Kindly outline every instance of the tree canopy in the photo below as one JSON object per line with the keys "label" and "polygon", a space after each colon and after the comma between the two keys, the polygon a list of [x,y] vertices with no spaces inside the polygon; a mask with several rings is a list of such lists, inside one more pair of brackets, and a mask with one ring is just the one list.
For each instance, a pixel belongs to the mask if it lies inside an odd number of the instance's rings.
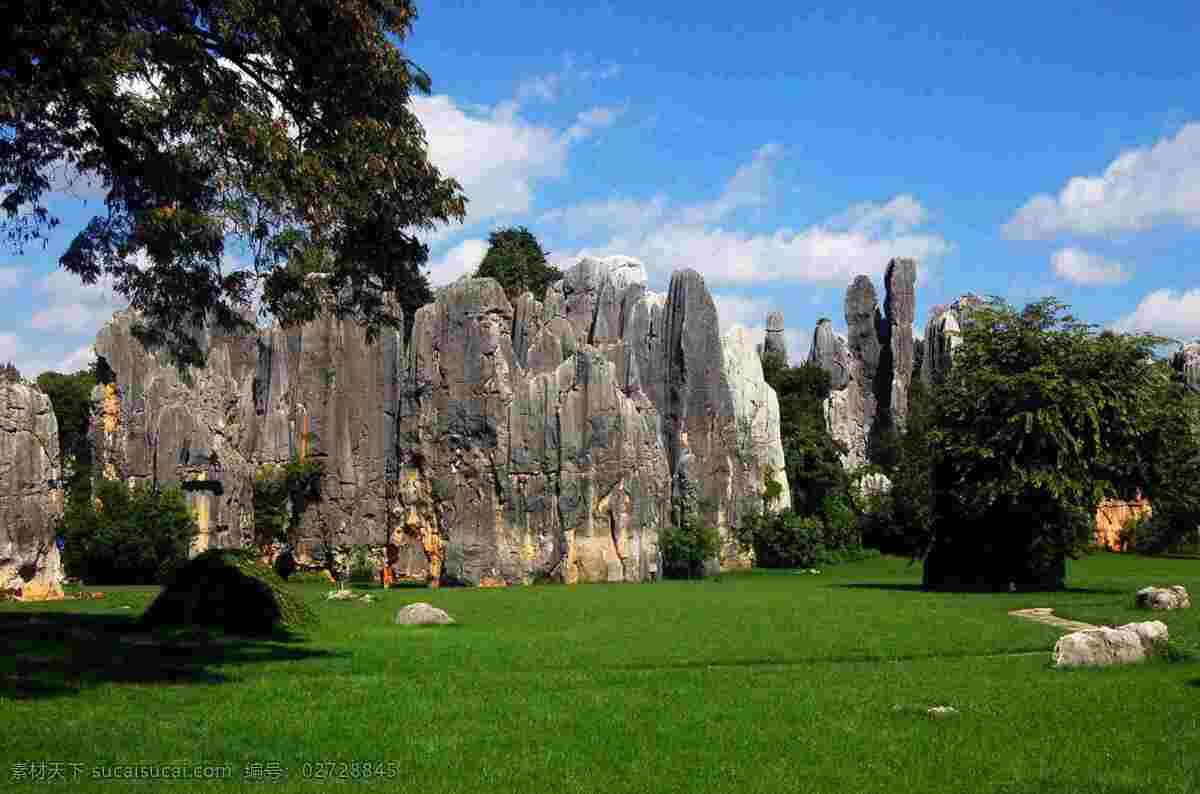
{"label": "tree canopy", "polygon": [[1131,498],[1148,477],[1152,454],[1146,435],[1153,420],[1154,408],[1166,398],[1166,365],[1152,361],[1151,350],[1169,340],[1154,336],[1102,333],[1062,312],[1067,306],[1049,297],[1017,311],[995,296],[974,309],[950,373],[931,400],[929,433],[932,456],[932,538],[925,566],[925,584],[930,587],[1054,589],[1065,583],[1065,559],[1075,556],[1092,541],[1095,508],[1104,496]]}
{"label": "tree canopy", "polygon": [[558,268],[548,264],[546,255],[536,237],[524,226],[499,229],[489,233],[489,248],[475,275],[479,277],[490,277],[499,281],[510,301],[529,290],[539,300],[544,300],[548,285],[564,277]]}
{"label": "tree canopy", "polygon": [[[44,206],[53,170],[65,166],[103,181],[105,206],[72,241],[59,264],[89,284],[106,276],[144,317],[139,333],[148,344],[161,345],[181,363],[204,363],[191,329],[210,320],[226,330],[248,329],[245,306],[256,287],[261,287],[263,308],[287,324],[312,319],[319,305],[315,288],[303,275],[316,269],[328,272],[338,314],[360,320],[371,336],[400,322],[397,306],[408,314],[431,297],[422,268],[429,254],[418,233],[466,215],[460,184],[442,176],[428,160],[423,130],[407,104],[412,91],[430,92],[430,78],[386,38],[406,38],[416,16],[411,0],[135,0],[68,3],[61,0],[20,0],[7,8],[0,36],[0,205],[8,242],[19,251],[61,222]],[[229,233],[245,241],[254,253],[248,267],[231,267],[224,249]]]}

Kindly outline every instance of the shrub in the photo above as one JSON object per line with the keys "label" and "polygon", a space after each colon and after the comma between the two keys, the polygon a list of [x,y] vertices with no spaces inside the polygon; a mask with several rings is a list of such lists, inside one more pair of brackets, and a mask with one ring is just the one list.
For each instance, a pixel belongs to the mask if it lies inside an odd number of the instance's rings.
{"label": "shrub", "polygon": [[1192,527],[1190,532],[1181,531],[1174,523],[1170,515],[1160,512],[1155,512],[1134,517],[1126,521],[1121,528],[1119,535],[1122,550],[1146,554],[1176,553],[1189,550],[1195,546],[1197,538],[1197,527]]}
{"label": "shrub", "polygon": [[805,516],[792,511],[751,515],[735,531],[740,546],[745,550],[754,550],[756,566],[767,568],[807,568],[864,558],[873,554],[863,549],[857,523],[854,516],[840,496],[829,495],[823,500],[824,514]]}
{"label": "shrub", "polygon": [[64,539],[63,559],[69,574],[91,584],[151,584],[163,582],[178,565],[187,561],[191,543],[198,529],[182,492],[174,486],[157,492],[143,485],[130,489],[121,481],[101,480],[96,485],[95,500],[73,500],[68,506],[59,530]]}
{"label": "shrub", "polygon": [[720,548],[719,532],[713,527],[704,525],[697,520],[692,519],[683,521],[679,527],[669,527],[659,532],[659,547],[664,559],[664,575],[670,578],[696,578],[702,576],[705,562],[716,557]]}
{"label": "shrub", "polygon": [[252,550],[209,550],[180,566],[167,583],[166,587],[143,615],[141,623],[148,627],[185,625],[214,627],[233,634],[258,635],[270,634],[278,629],[295,629],[314,624],[317,620],[311,609],[291,592],[273,570],[256,559]]}

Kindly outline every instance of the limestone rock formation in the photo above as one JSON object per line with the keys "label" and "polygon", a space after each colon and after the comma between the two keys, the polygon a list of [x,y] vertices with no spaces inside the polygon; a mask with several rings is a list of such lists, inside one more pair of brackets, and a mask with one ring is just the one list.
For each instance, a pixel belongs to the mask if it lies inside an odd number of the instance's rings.
{"label": "limestone rock formation", "polygon": [[0,383],[0,594],[7,593],[25,600],[62,599],[62,566],[55,540],[55,527],[63,509],[63,494],[58,456],[58,425],[48,396],[35,387],[19,383]]}
{"label": "limestone rock formation", "polygon": [[527,293],[510,302],[495,280],[465,278],[436,291],[435,301],[417,311],[408,344],[386,333],[370,345],[354,322],[338,320],[329,306],[307,325],[286,330],[275,326],[241,338],[196,331],[210,358],[207,368],[180,373],[133,339],[134,313],[118,313],[95,343],[114,376],[97,390],[96,451],[104,476],[184,484],[202,521],[201,547],[253,545],[253,477],[262,465],[304,458],[324,465],[317,495],[296,505],[292,534],[300,561],[316,559],[340,544],[388,545],[388,562],[436,582],[639,581],[659,575],[657,532],[687,500],[726,537],[725,563],[745,563],[728,531],[750,510],[763,508],[764,471],[784,486],[778,403],[744,334],[721,340],[713,298],[695,271],[676,272],[668,297],[646,292],[646,269],[628,256],[580,260],[539,302]]}
{"label": "limestone rock formation", "polygon": [[1185,345],[1173,358],[1172,365],[1184,376],[1184,381],[1192,391],[1200,393],[1200,340]]}
{"label": "limestone rock formation", "polygon": [[785,329],[784,317],[781,312],[775,311],[768,313],[766,321],[766,333],[762,351],[762,355],[774,355],[782,358],[783,362],[788,362],[788,352],[784,333]]}
{"label": "limestone rock formation", "polygon": [[1159,610],[1167,610],[1183,608],[1190,608],[1191,604],[1190,598],[1186,588],[1180,585],[1166,587],[1156,587],[1150,586],[1139,590],[1136,595],[1136,604],[1140,608]]}
{"label": "limestone rock formation", "polygon": [[981,298],[972,294],[965,294],[948,305],[932,307],[926,326],[924,340],[924,357],[921,370],[922,379],[928,387],[943,382],[950,369],[952,352],[961,342],[962,327],[970,307],[981,304]]}
{"label": "limestone rock formation", "polygon": [[1106,626],[1069,633],[1060,638],[1054,647],[1053,658],[1055,667],[1062,668],[1136,663],[1144,660],[1147,656],[1161,653],[1165,648],[1169,636],[1167,626],[1159,621],[1126,624],[1115,628]]}
{"label": "limestone rock formation", "polygon": [[853,468],[867,462],[869,451],[879,433],[890,427],[902,428],[907,415],[909,386],[913,361],[912,321],[915,309],[915,261],[907,259],[897,259],[890,262],[885,273],[885,297],[881,313],[877,294],[869,276],[857,276],[847,291],[844,308],[848,334],[845,341],[834,335],[829,319],[821,319],[815,330],[809,359],[830,373],[832,392],[825,405],[827,421],[833,437],[847,446],[848,452],[842,456],[843,466]]}

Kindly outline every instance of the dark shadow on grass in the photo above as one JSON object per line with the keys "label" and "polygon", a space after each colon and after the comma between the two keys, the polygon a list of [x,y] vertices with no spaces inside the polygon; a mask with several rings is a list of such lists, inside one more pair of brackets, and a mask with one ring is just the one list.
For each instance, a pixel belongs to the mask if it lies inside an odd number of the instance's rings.
{"label": "dark shadow on grass", "polygon": [[766,658],[712,661],[693,661],[659,664],[637,664],[609,666],[603,669],[622,671],[638,671],[741,668],[784,667],[807,665],[900,662],[915,662],[937,660],[977,659],[1044,655],[1049,659],[1050,653],[1046,648],[1029,646],[1025,648],[992,653],[965,652],[947,653],[924,653],[893,655],[851,654],[823,657],[805,657],[789,659]]}
{"label": "dark shadow on grass", "polygon": [[[913,583],[844,583],[827,585],[839,588],[907,592],[913,592],[963,594],[995,594],[1008,595],[1008,591],[997,591],[973,589],[926,589],[922,585]],[[1127,594],[1123,590],[1108,588],[1094,588],[1068,587],[1060,590],[1040,591],[1017,591],[1018,594],[1033,595],[1042,594],[1046,595],[1063,594],[1120,595]]]}
{"label": "dark shadow on grass", "polygon": [[133,616],[125,616],[51,612],[0,613],[0,639],[6,650],[0,661],[0,696],[26,700],[76,695],[92,687],[108,683],[143,684],[220,684],[233,680],[215,668],[221,666],[334,657],[344,655],[301,647],[304,637],[283,631],[262,637],[223,635],[181,627],[146,631]]}

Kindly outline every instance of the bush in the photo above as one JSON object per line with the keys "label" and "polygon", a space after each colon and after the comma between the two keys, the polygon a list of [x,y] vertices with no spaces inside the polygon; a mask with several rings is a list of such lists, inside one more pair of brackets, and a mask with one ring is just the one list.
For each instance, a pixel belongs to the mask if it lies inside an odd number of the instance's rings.
{"label": "bush", "polygon": [[827,495],[823,502],[822,514],[807,516],[791,511],[751,515],[734,531],[743,550],[754,550],[756,566],[766,568],[808,568],[865,558],[874,554],[863,549],[857,520],[841,496]]}
{"label": "bush", "polygon": [[312,610],[291,592],[273,570],[256,559],[252,550],[210,550],[181,565],[168,582],[164,590],[146,611],[140,622],[147,627],[174,626],[208,626],[234,634],[267,635],[279,629],[294,629],[314,624],[317,620]]}
{"label": "bush", "polygon": [[164,582],[179,564],[187,561],[191,543],[198,530],[182,492],[174,487],[156,492],[143,485],[130,489],[121,481],[101,480],[96,485],[95,499],[73,501],[68,506],[59,530],[64,539],[63,557],[68,574],[90,584],[152,584]]}
{"label": "bush", "polygon": [[1169,515],[1161,512],[1154,512],[1129,519],[1121,528],[1119,535],[1122,550],[1146,554],[1180,553],[1195,548],[1197,539],[1197,527],[1191,527],[1190,531],[1183,531],[1174,523]]}
{"label": "bush", "polygon": [[718,555],[720,547],[719,532],[713,527],[704,525],[694,519],[683,522],[681,526],[667,528],[659,532],[659,547],[664,559],[664,575],[670,578],[697,578],[702,576],[705,563]]}

